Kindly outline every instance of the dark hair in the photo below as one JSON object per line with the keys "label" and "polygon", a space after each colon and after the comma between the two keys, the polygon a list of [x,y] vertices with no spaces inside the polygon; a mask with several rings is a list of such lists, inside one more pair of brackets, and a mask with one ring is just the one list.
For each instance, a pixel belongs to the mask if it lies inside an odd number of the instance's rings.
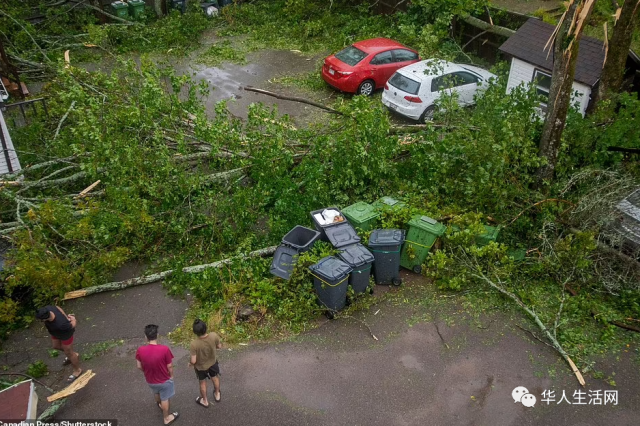
{"label": "dark hair", "polygon": [[148,340],[156,340],[158,335],[158,326],[153,324],[150,324],[145,327],[145,334]]}
{"label": "dark hair", "polygon": [[193,331],[197,336],[201,336],[205,335],[207,331],[207,327],[206,323],[199,319],[196,319],[193,324]]}
{"label": "dark hair", "polygon": [[47,307],[43,307],[36,310],[36,314],[35,315],[38,320],[45,320],[49,319],[50,315],[50,311]]}

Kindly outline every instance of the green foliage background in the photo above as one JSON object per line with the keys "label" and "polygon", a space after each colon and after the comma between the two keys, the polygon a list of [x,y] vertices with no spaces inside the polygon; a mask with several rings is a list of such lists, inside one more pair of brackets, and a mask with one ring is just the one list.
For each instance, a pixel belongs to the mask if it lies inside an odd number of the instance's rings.
{"label": "green foliage background", "polygon": [[[0,23],[13,31],[11,52],[33,62],[43,60],[27,33],[36,34],[39,44],[67,41],[80,33],[81,39],[98,46],[114,64],[111,72],[91,72],[58,64],[63,50],[52,48],[47,70],[52,76],[43,93],[50,99],[50,118],[13,131],[23,164],[39,163],[42,159],[73,157],[74,170],[85,174],[71,186],[27,190],[22,196],[49,198],[38,207],[26,207],[25,228],[13,233],[0,304],[0,322],[5,331],[30,321],[32,307],[53,301],[68,291],[107,282],[114,271],[128,261],[140,260],[158,271],[214,261],[277,243],[295,224],[310,225],[309,212],[328,205],[344,206],[390,194],[402,199],[410,207],[382,218],[383,227],[401,227],[412,214],[423,213],[438,218],[450,218],[459,231],[449,230],[442,250],[432,252],[425,272],[442,291],[465,291],[482,286],[477,271],[496,277],[551,324],[561,303],[565,313],[557,339],[586,364],[589,356],[630,337],[621,335],[608,321],[640,317],[640,301],[637,282],[619,280],[613,283],[602,278],[596,239],[607,219],[584,222],[566,211],[566,204],[546,203],[531,209],[532,204],[556,197],[576,206],[601,186],[597,179],[567,186],[578,172],[603,170],[637,186],[640,176],[638,162],[607,151],[609,145],[636,147],[640,101],[626,94],[585,120],[575,114],[569,120],[555,183],[544,194],[530,188],[538,165],[537,146],[541,125],[535,114],[536,93],[524,87],[505,94],[507,66],[499,65],[493,70],[500,76],[472,110],[459,108],[453,100],[444,98],[435,125],[411,136],[393,132],[389,115],[378,100],[360,97],[344,98],[335,106],[346,116],[332,116],[310,128],[297,129],[275,109],[252,104],[245,122],[230,114],[224,102],[217,105],[211,120],[201,101],[209,89],[158,65],[143,53],[137,62],[118,55],[126,52],[184,54],[198,46],[198,36],[205,30],[234,41],[222,43],[200,58],[241,60],[246,52],[266,47],[317,52],[335,51],[359,39],[381,36],[395,38],[420,50],[422,56],[461,59],[459,45],[447,33],[450,16],[476,11],[481,2],[420,0],[405,13],[371,15],[369,4],[327,3],[305,0],[237,4],[223,9],[220,16],[212,21],[195,11],[158,20],[149,18],[145,26],[98,25],[93,15],[80,10],[50,27],[18,26],[3,16]],[[164,283],[172,293],[193,293],[198,304],[188,315],[203,317],[234,341],[303,331],[320,312],[306,267],[331,252],[326,246],[301,256],[291,282],[274,279],[269,273],[269,259],[242,260],[226,268],[194,274],[176,274]],[[489,219],[505,225],[500,242],[478,248],[475,237]],[[77,202],[65,195],[101,179],[102,195]],[[235,319],[239,308],[249,305],[260,314],[251,321],[242,324]],[[564,301],[561,284],[569,277],[579,296]],[[208,155],[185,161],[194,151],[194,139],[209,149]],[[59,164],[30,175],[30,182],[43,178],[64,167]],[[531,251],[525,261],[517,264],[509,250],[516,247]],[[15,212],[15,199],[3,189],[3,211]],[[70,112],[57,137],[53,137],[64,113]],[[215,177],[224,171],[236,171],[231,179]],[[175,335],[185,337],[189,331],[180,327]],[[27,13],[14,7],[12,14]],[[13,220],[8,212],[2,220]]]}

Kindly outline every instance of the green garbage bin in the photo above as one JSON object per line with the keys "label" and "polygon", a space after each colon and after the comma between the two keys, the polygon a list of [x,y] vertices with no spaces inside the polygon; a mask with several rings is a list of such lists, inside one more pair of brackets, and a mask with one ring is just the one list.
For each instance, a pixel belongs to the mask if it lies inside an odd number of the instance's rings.
{"label": "green garbage bin", "polygon": [[349,221],[354,227],[362,230],[363,231],[370,231],[376,226],[380,213],[371,205],[364,202],[358,202],[343,209],[342,212]]}
{"label": "green garbage bin", "polygon": [[408,223],[409,229],[401,252],[400,265],[405,268],[411,270],[416,273],[421,273],[422,265],[426,259],[429,251],[439,237],[443,235],[446,230],[446,226],[427,216],[415,215]]}
{"label": "green garbage bin", "polygon": [[128,4],[129,12],[130,16],[134,19],[139,19],[144,15],[145,11],[145,2],[142,0],[128,0]]}
{"label": "green garbage bin", "polygon": [[129,18],[128,11],[128,5],[122,1],[115,1],[110,4],[111,14],[118,17],[123,19],[127,19]]}
{"label": "green garbage bin", "polygon": [[405,203],[391,197],[385,196],[373,203],[374,208],[379,211],[391,210],[396,211],[405,207],[407,207]]}
{"label": "green garbage bin", "polygon": [[498,236],[501,229],[501,226],[494,227],[486,225],[484,225],[485,232],[475,237],[477,246],[482,247],[488,245],[492,241],[496,241]]}

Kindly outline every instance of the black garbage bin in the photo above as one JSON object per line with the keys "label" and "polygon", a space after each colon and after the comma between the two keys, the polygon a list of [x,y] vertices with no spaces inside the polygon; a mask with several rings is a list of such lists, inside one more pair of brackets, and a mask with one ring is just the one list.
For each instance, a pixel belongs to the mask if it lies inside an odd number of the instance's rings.
{"label": "black garbage bin", "polygon": [[314,285],[320,304],[326,308],[328,317],[333,318],[334,313],[344,308],[346,304],[348,281],[351,270],[349,265],[335,257],[331,256],[327,256],[308,268],[314,278]]}
{"label": "black garbage bin", "polygon": [[282,244],[287,245],[296,249],[302,252],[309,250],[315,242],[320,236],[320,232],[301,226],[297,225],[283,237]]}
{"label": "black garbage bin", "polygon": [[349,280],[349,284],[353,289],[356,294],[364,293],[369,285],[369,279],[374,258],[373,254],[361,244],[355,244],[350,246],[344,247],[338,256],[342,260],[350,266],[352,270]]}
{"label": "black garbage bin", "polygon": [[[329,228],[337,226],[348,223],[344,216],[337,207],[329,207],[321,209],[310,212],[310,215],[314,224],[315,228],[321,235],[321,240],[329,242],[329,240],[326,232]],[[332,211],[336,212],[338,216],[343,220],[335,222],[331,221],[325,221],[328,219],[332,219],[326,214]]]}
{"label": "black garbage bin", "polygon": [[397,229],[378,229],[371,232],[368,246],[375,258],[373,268],[376,285],[400,285],[402,281],[399,276],[401,247],[405,239],[405,231]]}
{"label": "black garbage bin", "polygon": [[276,250],[274,254],[270,270],[272,274],[285,280],[289,280],[294,268],[296,261],[296,256],[301,253],[309,250],[320,236],[320,233],[314,230],[300,226],[296,226],[283,237],[281,245]]}

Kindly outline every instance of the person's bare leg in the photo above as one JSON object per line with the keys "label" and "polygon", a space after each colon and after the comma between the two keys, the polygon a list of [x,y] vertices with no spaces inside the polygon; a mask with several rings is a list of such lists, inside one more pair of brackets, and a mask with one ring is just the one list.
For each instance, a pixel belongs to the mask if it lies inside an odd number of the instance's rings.
{"label": "person's bare leg", "polygon": [[219,377],[217,376],[211,378],[212,382],[214,386],[214,399],[220,399],[220,384]]}
{"label": "person's bare leg", "polygon": [[208,406],[209,404],[207,397],[207,385],[206,380],[201,380],[199,381],[200,395],[201,399],[200,403],[205,406]]}
{"label": "person's bare leg", "polygon": [[64,352],[66,356],[70,361],[73,368],[73,375],[77,377],[81,374],[82,370],[80,366],[78,353],[74,352],[72,344],[70,345],[61,345]]}
{"label": "person's bare leg", "polygon": [[154,397],[157,404],[160,409],[162,409],[160,395],[158,394],[154,394]]}
{"label": "person's bare leg", "polygon": [[169,411],[170,407],[169,400],[165,400],[167,401],[161,401],[161,405],[164,421],[165,425],[174,419],[174,415]]}
{"label": "person's bare leg", "polygon": [[60,351],[64,350],[62,348],[61,341],[57,339],[52,339],[52,345],[53,349],[55,349]]}

